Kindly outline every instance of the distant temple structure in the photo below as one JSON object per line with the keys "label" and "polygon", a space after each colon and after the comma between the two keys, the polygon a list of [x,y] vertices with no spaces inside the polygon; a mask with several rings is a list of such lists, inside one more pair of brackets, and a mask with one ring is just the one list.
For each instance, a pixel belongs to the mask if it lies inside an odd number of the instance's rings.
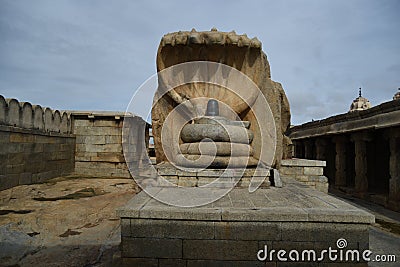
{"label": "distant temple structure", "polygon": [[393,100],[397,100],[400,99],[400,88],[398,88],[399,91],[393,96]]}
{"label": "distant temple structure", "polygon": [[352,104],[351,104],[349,112],[357,111],[361,110],[365,110],[371,108],[371,104],[367,98],[362,97],[361,87],[360,89],[359,87],[359,97],[353,100]]}
{"label": "distant temple structure", "polygon": [[294,145],[294,157],[310,159],[325,160],[327,164],[323,174],[329,178],[329,191],[343,193],[377,203],[394,210],[400,211],[400,91],[395,94],[392,100],[373,107],[367,99],[361,96],[361,88],[358,96],[353,102],[349,112],[342,114],[292,127],[289,135]]}

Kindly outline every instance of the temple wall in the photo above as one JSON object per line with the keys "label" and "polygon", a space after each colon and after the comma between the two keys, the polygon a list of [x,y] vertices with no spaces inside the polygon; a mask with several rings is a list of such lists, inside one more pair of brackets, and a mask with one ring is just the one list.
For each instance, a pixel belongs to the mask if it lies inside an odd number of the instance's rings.
{"label": "temple wall", "polygon": [[[122,140],[123,121],[128,119],[132,121],[131,126],[145,131],[145,140],[140,140],[140,138],[131,138],[130,146],[137,148],[139,141],[148,144],[149,135],[148,132],[149,127],[141,117],[125,117],[123,112],[88,112],[72,111],[71,115],[73,119],[73,130],[76,137],[75,174],[85,176],[91,176],[109,178],[132,178],[123,153]],[[144,158],[144,154],[147,154],[147,147],[141,151],[137,151],[140,159]]]}
{"label": "temple wall", "polygon": [[[128,115],[122,112],[97,112],[63,111],[54,110],[25,102],[20,102],[14,99],[6,99],[0,95],[0,191],[19,185],[45,182],[49,179],[70,174],[81,177],[126,178],[131,178],[122,147],[123,142],[128,142],[129,147],[127,156],[130,167],[137,170],[148,159],[149,125],[140,117]],[[126,140],[121,139],[124,121],[129,123],[129,132],[125,136]]]}
{"label": "temple wall", "polygon": [[400,210],[400,106],[400,100],[393,100],[363,111],[356,111],[327,118],[319,121],[315,121],[291,128],[290,136],[294,144],[294,157],[315,160],[326,160],[326,167],[323,174],[329,178],[330,192],[344,192],[349,195],[365,199],[394,210]]}
{"label": "temple wall", "polygon": [[51,178],[71,173],[74,169],[75,138],[71,132],[71,120],[67,113],[42,107],[38,105],[33,105],[27,102],[20,102],[14,99],[6,99],[0,95],[0,190],[2,190],[19,185],[43,182]]}

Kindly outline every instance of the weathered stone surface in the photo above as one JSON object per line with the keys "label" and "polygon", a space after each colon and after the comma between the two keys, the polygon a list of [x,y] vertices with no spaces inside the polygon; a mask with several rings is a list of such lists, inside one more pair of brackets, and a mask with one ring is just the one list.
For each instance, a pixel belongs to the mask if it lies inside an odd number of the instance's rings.
{"label": "weathered stone surface", "polygon": [[214,239],[214,222],[192,221],[183,221],[183,222],[172,220],[151,220],[138,219],[134,220],[131,220],[130,227],[130,237],[141,237],[168,238],[191,239]]}
{"label": "weathered stone surface", "polygon": [[281,234],[280,223],[262,222],[215,222],[215,239],[230,240],[281,240]]}
{"label": "weathered stone surface", "polygon": [[273,169],[273,173],[272,175],[273,181],[273,185],[276,187],[281,187],[283,186],[280,176],[279,171],[275,169]]}
{"label": "weathered stone surface", "polygon": [[294,159],[282,160],[282,164],[280,169],[280,173],[285,177],[295,178],[298,181],[322,192],[327,193],[329,185],[327,177],[323,176],[324,170],[326,163],[325,161],[315,160],[298,159]]}
{"label": "weathered stone surface", "polygon": [[297,159],[286,159],[282,160],[282,166],[286,166],[288,167],[292,166],[309,167],[325,167],[326,165],[326,161],[316,160],[301,159],[295,158]]}
{"label": "weathered stone surface", "polygon": [[229,120],[223,117],[219,116],[209,117],[211,116],[206,116],[195,119],[194,118],[194,123],[197,124],[202,124],[221,125],[231,125],[243,127],[248,129],[250,126],[250,122],[248,121],[241,121]]}
{"label": "weathered stone surface", "polygon": [[71,120],[65,112],[61,112],[57,110],[52,110],[49,108],[43,108],[38,105],[33,105],[27,102],[20,102],[15,99],[5,99],[2,95],[0,98],[0,124],[23,129],[31,130],[35,129],[43,133],[44,131],[58,133],[71,133]]}
{"label": "weathered stone surface", "polygon": [[323,175],[323,168],[321,167],[304,167],[304,174],[307,175]]}
{"label": "weathered stone surface", "polygon": [[180,177],[178,181],[178,185],[180,186],[187,187],[193,187],[197,186],[197,178],[196,176],[192,177],[188,177],[182,176],[184,177]]}
{"label": "weathered stone surface", "polygon": [[[188,209],[165,205],[141,193],[127,205],[119,211],[123,213],[123,219],[130,218],[131,234],[139,236],[144,240],[149,239],[149,243],[143,244],[142,240],[126,238],[123,231],[122,243],[130,241],[132,247],[139,244],[147,250],[136,249],[140,252],[138,258],[157,256],[160,264],[160,259],[165,257],[158,254],[163,250],[157,245],[151,248],[147,245],[159,240],[163,244],[165,238],[169,237],[172,243],[177,239],[182,241],[181,246],[171,254],[175,257],[181,253],[180,260],[186,261],[186,266],[198,266],[202,264],[208,266],[269,266],[273,263],[278,267],[281,262],[276,259],[276,253],[273,262],[256,262],[258,251],[267,244],[269,251],[283,249],[287,251],[295,249],[299,251],[314,249],[320,251],[329,247],[336,248],[337,239],[344,238],[348,241],[348,248],[368,248],[368,232],[369,224],[373,222],[373,216],[345,202],[304,186],[293,180],[283,188],[260,189],[250,194],[247,190],[239,189],[234,189],[221,199],[202,207]],[[174,195],[174,189],[160,189],[154,196],[166,194]],[[297,267],[299,262],[293,262]],[[177,264],[183,263],[178,260]]]}
{"label": "weathered stone surface", "polygon": [[138,190],[133,180],[119,179],[87,179],[77,176],[71,176],[52,179],[43,184],[36,184],[20,186],[0,191],[0,251],[1,266],[64,266],[70,267],[81,266],[118,266],[120,238],[120,220],[115,213],[116,208],[126,203]]}
{"label": "weathered stone surface", "polygon": [[[161,143],[161,132],[165,121],[169,113],[177,104],[181,104],[187,99],[202,97],[211,98],[220,101],[221,116],[232,114],[228,112],[225,115],[221,103],[225,103],[229,107],[238,115],[243,115],[242,120],[251,122],[250,128],[254,133],[254,139],[252,143],[255,157],[259,158],[261,154],[261,136],[259,124],[273,119],[277,132],[277,146],[273,166],[279,166],[284,152],[288,150],[282,148],[289,145],[290,140],[284,137],[284,132],[288,130],[290,123],[290,114],[288,101],[281,85],[270,79],[270,68],[266,56],[261,49],[260,41],[237,35],[233,32],[229,33],[219,32],[179,32],[165,35],[160,44],[157,54],[157,71],[161,71],[180,63],[194,61],[207,61],[221,63],[235,68],[249,77],[261,91],[271,108],[273,118],[269,118],[266,114],[257,114],[257,119],[252,111],[245,113],[248,106],[244,101],[233,92],[223,87],[212,85],[198,84],[182,85],[162,96],[162,92],[156,93],[156,98],[161,97],[152,108],[152,121],[157,163],[168,161]],[[248,88],[241,88],[241,93],[251,105],[256,105],[262,96]],[[170,136],[179,136],[179,129],[170,124],[165,126],[172,130]],[[201,105],[202,109],[199,115],[204,116],[206,101]],[[227,88],[231,85],[229,79],[227,79]],[[267,140],[263,145],[270,146]],[[160,81],[164,84],[168,84],[168,81]],[[179,79],[184,77],[175,76],[174,78]]]}
{"label": "weathered stone surface", "polygon": [[[74,163],[75,139],[73,135],[62,133],[46,133],[31,129],[24,129],[10,126],[0,125],[0,137],[2,140],[0,143],[0,175],[5,175],[4,179],[0,182],[0,189],[6,189],[21,184],[29,184],[39,182],[43,182],[51,178],[71,173],[74,168]],[[24,103],[24,107],[28,106]]]}
{"label": "weathered stone surface", "polygon": [[247,157],[239,156],[235,157],[223,156],[219,156],[197,155],[181,155],[181,154],[176,157],[176,162],[178,165],[191,167],[206,168],[204,167],[217,168],[222,168],[228,166],[232,168],[242,168],[254,166],[257,166],[258,162],[259,161],[252,157]]}
{"label": "weathered stone surface", "polygon": [[258,241],[249,241],[227,240],[183,240],[183,258],[188,259],[196,259],[227,260],[254,260],[255,254],[258,250]]}
{"label": "weathered stone surface", "polygon": [[340,238],[345,238],[351,240],[357,240],[357,239],[361,242],[368,242],[368,240],[363,240],[359,237],[368,237],[368,224],[341,224],[337,223],[327,224],[318,224],[307,222],[282,222],[281,227],[281,240],[286,241],[302,241],[306,240],[311,241],[321,242],[329,240],[336,240]]}
{"label": "weathered stone surface", "polygon": [[265,267],[265,263],[264,262],[256,261],[227,261],[207,260],[188,260],[187,263],[187,267],[201,267],[205,266],[210,267],[221,267],[225,266],[244,267]]}
{"label": "weathered stone surface", "polygon": [[134,266],[147,267],[159,267],[159,263],[158,265],[159,260],[158,259],[144,258],[123,258],[122,261],[122,267],[130,267]]}
{"label": "weathered stone surface", "polygon": [[181,137],[184,142],[188,143],[199,142],[206,138],[208,138],[216,142],[227,142],[248,144],[252,142],[254,136],[252,132],[242,127],[233,125],[219,125],[197,124],[188,124],[183,127],[181,133]]}
{"label": "weathered stone surface", "polygon": [[27,234],[13,229],[9,223],[8,225],[4,225],[0,226],[0,253],[1,265],[6,266],[11,266],[20,261],[23,256],[31,253],[33,254],[38,249],[38,245],[35,243],[35,239]]}
{"label": "weathered stone surface", "polygon": [[194,143],[185,143],[180,145],[181,152],[182,154],[201,155],[206,155],[227,156],[231,155],[234,156],[253,156],[253,151],[250,145],[246,144],[231,143],[225,142],[196,142]]}
{"label": "weathered stone surface", "polygon": [[157,266],[164,267],[187,267],[186,262],[186,260],[180,259],[159,259],[159,265]]}
{"label": "weathered stone surface", "polygon": [[[169,206],[150,199],[151,198],[142,192],[127,205],[119,210],[127,215],[132,211],[132,218],[153,219],[172,219],[179,220],[185,218],[193,220],[211,220],[259,222],[263,222],[267,221],[274,222],[290,221],[346,223],[357,223],[368,224],[374,222],[374,217],[370,214],[342,201],[318,191],[309,188],[293,180],[284,187],[280,188],[259,189],[255,192],[250,194],[247,189],[234,189],[221,199],[214,203],[200,208],[191,209]],[[158,194],[165,194],[174,195],[174,188],[162,188],[154,194],[156,198]],[[219,190],[207,188],[206,191],[215,190]],[[297,195],[292,193],[297,191]]]}
{"label": "weathered stone surface", "polygon": [[[112,178],[116,177],[123,178],[132,178],[126,163],[132,164],[141,160],[147,155],[147,150],[144,144],[142,151],[138,148],[137,144],[142,141],[144,143],[149,141],[140,138],[148,138],[148,129],[145,122],[139,117],[132,117],[131,115],[119,112],[83,112],[72,111],[72,115],[74,123],[74,131],[77,140],[75,162],[75,172],[87,176],[107,177]],[[130,135],[126,133],[123,141],[122,134],[123,129],[122,126],[125,123],[126,130],[133,131],[141,134]],[[123,144],[128,144],[124,148],[123,152]]]}
{"label": "weathered stone surface", "polygon": [[136,238],[126,237],[122,242],[122,257],[133,257],[156,258],[182,258],[182,239],[160,238]]}

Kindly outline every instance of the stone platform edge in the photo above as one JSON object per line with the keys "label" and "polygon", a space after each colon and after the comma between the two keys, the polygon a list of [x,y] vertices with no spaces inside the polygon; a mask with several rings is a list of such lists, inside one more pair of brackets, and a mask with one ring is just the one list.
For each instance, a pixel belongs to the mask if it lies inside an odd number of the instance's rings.
{"label": "stone platform edge", "polygon": [[[262,207],[258,208],[224,207],[207,207],[187,208],[170,206],[160,203],[155,205],[156,201],[142,191],[132,199],[124,206],[117,209],[117,215],[122,218],[139,219],[185,220],[206,221],[230,221],[253,222],[313,222],[370,224],[375,223],[375,217],[369,213],[343,202],[343,207],[336,209],[310,208],[282,207]],[[329,201],[329,198],[335,199],[327,194],[320,201]],[[154,204],[146,206],[150,202]],[[258,189],[267,191],[269,189]]]}

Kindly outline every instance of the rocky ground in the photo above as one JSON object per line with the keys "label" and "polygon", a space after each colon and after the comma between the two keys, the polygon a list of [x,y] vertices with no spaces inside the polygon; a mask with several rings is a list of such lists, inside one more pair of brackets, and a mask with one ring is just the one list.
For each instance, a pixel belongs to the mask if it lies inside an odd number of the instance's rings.
{"label": "rocky ground", "polygon": [[132,179],[98,179],[69,176],[53,179],[43,184],[20,186],[0,192],[0,266],[117,266],[120,257],[119,252],[120,235],[119,220],[114,209],[124,204],[139,191]]}
{"label": "rocky ground", "polygon": [[[118,266],[120,261],[120,254],[119,250],[120,236],[119,219],[116,215],[115,209],[123,205],[139,191],[132,179],[109,179],[87,178],[68,176],[50,180],[46,183],[40,184],[20,186],[0,192],[0,266]],[[370,249],[376,254],[397,254],[397,263],[370,263],[369,266],[399,266],[400,256],[400,214],[386,210],[381,207],[352,199],[345,199],[373,213],[377,217],[377,222],[370,230]]]}

